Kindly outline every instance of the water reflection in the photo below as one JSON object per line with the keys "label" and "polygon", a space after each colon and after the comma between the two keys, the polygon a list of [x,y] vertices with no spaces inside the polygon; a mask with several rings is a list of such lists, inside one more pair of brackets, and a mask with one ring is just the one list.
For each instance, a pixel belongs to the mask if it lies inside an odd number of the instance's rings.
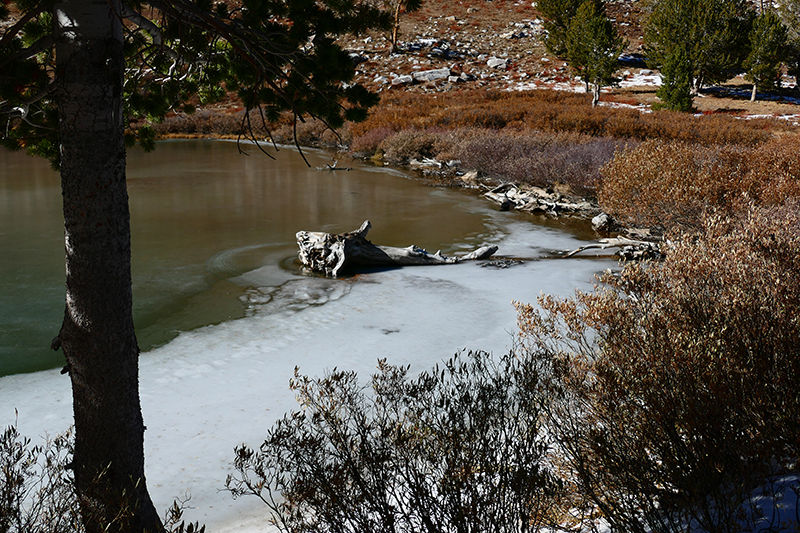
{"label": "water reflection", "polygon": [[[355,229],[367,218],[375,227],[369,237],[383,245],[404,246],[411,244],[448,253],[474,247],[494,231],[487,217],[490,207],[475,198],[455,192],[423,186],[417,181],[373,167],[360,167],[350,171],[322,172],[315,169],[331,161],[328,153],[307,151],[310,169],[293,149],[282,149],[274,161],[251,148],[249,157],[239,153],[235,143],[212,141],[173,141],[161,143],[151,155],[134,150],[128,155],[128,184],[131,210],[134,313],[141,350],[165,343],[181,331],[244,316],[254,288],[278,285],[296,273],[279,268],[296,255],[294,235],[299,229],[338,232]],[[51,339],[57,334],[63,312],[63,227],[59,178],[44,161],[0,151],[0,251],[0,375],[37,370],[62,365],[61,357],[48,349]]]}

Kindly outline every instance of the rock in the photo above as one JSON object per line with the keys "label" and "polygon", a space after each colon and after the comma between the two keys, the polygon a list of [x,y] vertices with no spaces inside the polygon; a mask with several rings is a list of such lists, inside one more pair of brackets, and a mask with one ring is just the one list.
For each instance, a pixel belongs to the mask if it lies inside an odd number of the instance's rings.
{"label": "rock", "polygon": [[610,231],[615,224],[613,218],[609,215],[607,213],[603,212],[592,218],[591,222],[593,228],[597,231]]}
{"label": "rock", "polygon": [[440,79],[448,78],[450,75],[450,68],[443,68],[441,69],[436,69],[417,72],[413,73],[413,79],[420,82],[425,82],[434,81]]}
{"label": "rock", "polygon": [[401,75],[392,79],[391,82],[392,85],[400,85],[409,84],[413,83],[414,79],[412,76],[408,75]]}
{"label": "rock", "polygon": [[385,76],[378,76],[372,81],[375,83],[383,85],[387,84],[391,81]]}
{"label": "rock", "polygon": [[478,178],[479,176],[477,171],[471,171],[464,174],[456,177],[466,185],[472,187],[476,187],[480,184]]}

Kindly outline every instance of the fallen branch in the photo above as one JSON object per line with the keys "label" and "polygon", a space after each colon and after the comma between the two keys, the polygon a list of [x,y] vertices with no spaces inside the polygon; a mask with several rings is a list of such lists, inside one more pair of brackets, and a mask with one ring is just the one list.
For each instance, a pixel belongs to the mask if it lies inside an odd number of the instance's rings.
{"label": "fallen branch", "polygon": [[357,231],[340,234],[300,231],[295,235],[300,249],[299,258],[303,265],[312,271],[336,277],[341,271],[354,267],[385,266],[399,266],[453,264],[463,261],[484,259],[493,255],[497,250],[497,246],[485,246],[461,257],[445,257],[438,250],[434,255],[414,245],[404,248],[376,246],[365,238],[371,227],[370,221],[365,221]]}
{"label": "fallen branch", "polygon": [[582,246],[566,254],[563,258],[570,258],[586,250],[595,249],[599,249],[620,248],[617,254],[624,259],[629,260],[659,259],[664,257],[657,242],[640,241],[619,237],[613,238],[600,239],[598,242]]}

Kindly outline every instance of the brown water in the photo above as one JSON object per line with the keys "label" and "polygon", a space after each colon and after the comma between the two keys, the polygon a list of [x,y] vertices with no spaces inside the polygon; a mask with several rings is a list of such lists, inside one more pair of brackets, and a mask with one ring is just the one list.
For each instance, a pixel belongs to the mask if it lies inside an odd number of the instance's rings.
{"label": "brown water", "polygon": [[[174,141],[161,143],[153,154],[133,150],[128,157],[128,179],[131,210],[134,313],[140,346],[144,351],[173,339],[179,332],[244,316],[246,309],[242,296],[253,283],[268,284],[296,275],[294,234],[300,230],[339,232],[355,229],[367,218],[372,222],[371,240],[381,244],[399,246],[415,245],[448,253],[478,245],[485,236],[490,207],[482,201],[459,192],[428,187],[401,174],[363,165],[350,171],[327,172],[315,169],[331,162],[329,154],[307,151],[310,169],[293,149],[281,149],[275,161],[248,146],[249,156],[240,154],[235,143],[212,141]],[[44,161],[0,150],[0,375],[34,371],[63,365],[60,355],[47,349],[58,330],[64,307],[63,225],[59,177]],[[258,271],[258,279],[242,274]]]}

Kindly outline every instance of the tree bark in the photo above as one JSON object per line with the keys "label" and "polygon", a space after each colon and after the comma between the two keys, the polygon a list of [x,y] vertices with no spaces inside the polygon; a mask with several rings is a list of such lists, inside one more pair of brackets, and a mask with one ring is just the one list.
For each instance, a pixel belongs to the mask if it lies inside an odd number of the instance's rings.
{"label": "tree bark", "polygon": [[65,225],[66,270],[66,311],[61,329],[52,346],[63,350],[72,384],[75,428],[74,474],[86,531],[158,532],[164,530],[147,490],[144,473],[144,427],[138,391],[138,347],[133,325],[130,250],[130,222],[126,184],[122,97],[124,63],[120,0],[64,0],[54,5],[55,18],[61,174]]}

